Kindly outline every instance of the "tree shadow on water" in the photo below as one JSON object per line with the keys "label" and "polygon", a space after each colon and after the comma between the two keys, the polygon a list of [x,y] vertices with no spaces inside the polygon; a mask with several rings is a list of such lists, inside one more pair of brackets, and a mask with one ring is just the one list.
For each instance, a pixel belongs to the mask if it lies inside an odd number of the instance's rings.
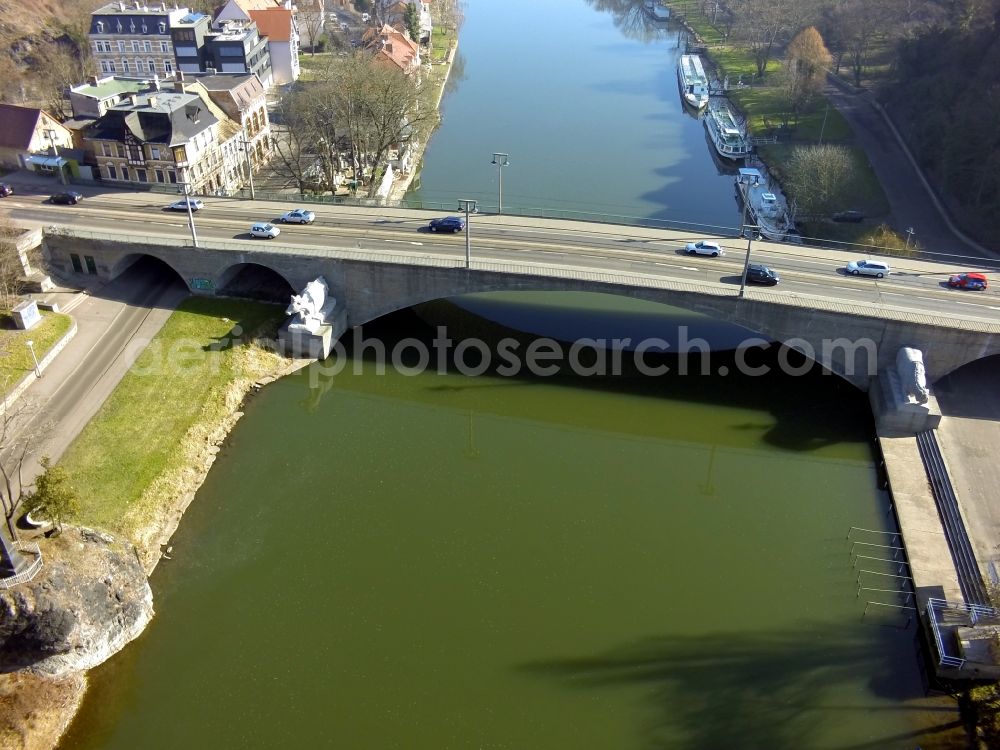
{"label": "tree shadow on water", "polygon": [[[874,711],[927,711],[907,702],[924,696],[918,680],[900,678],[899,649],[873,641],[872,630],[807,624],[800,629],[766,634],[708,634],[690,637],[653,637],[597,656],[537,661],[520,665],[520,671],[584,690],[628,685],[649,687],[650,718],[645,746],[656,750],[681,747],[702,750],[803,750],[814,747],[860,750],[956,747],[952,738],[940,745],[940,735],[961,735],[957,710],[940,707],[932,722],[900,732],[895,724],[886,725],[884,735],[872,738],[870,717],[866,728],[855,733],[860,740],[831,745],[830,727],[849,724],[854,716],[868,716]],[[831,703],[829,695],[856,695],[859,674],[871,675],[867,692],[893,705]]]}

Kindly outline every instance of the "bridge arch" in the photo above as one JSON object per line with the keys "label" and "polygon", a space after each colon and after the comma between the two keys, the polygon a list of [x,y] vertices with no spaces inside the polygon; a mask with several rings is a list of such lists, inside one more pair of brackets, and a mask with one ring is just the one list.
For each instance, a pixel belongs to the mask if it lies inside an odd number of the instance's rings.
{"label": "bridge arch", "polygon": [[243,262],[233,264],[222,270],[217,276],[214,283],[216,294],[220,295],[262,300],[270,302],[288,302],[291,295],[297,291],[283,274],[266,265],[252,262]]}
{"label": "bridge arch", "polygon": [[156,252],[135,252],[121,255],[109,268],[108,276],[109,280],[113,280],[131,268],[141,263],[148,266],[148,270],[158,269],[165,273],[171,274],[176,277],[187,286],[187,282],[179,271],[166,259]]}

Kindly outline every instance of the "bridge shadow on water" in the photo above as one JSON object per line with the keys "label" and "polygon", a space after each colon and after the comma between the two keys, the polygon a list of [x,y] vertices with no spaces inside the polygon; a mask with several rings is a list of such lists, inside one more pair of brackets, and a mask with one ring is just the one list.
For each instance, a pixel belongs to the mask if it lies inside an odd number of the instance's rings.
{"label": "bridge shadow on water", "polygon": [[[791,630],[755,634],[743,632],[651,637],[601,654],[533,661],[514,667],[531,678],[550,681],[578,690],[600,691],[635,685],[647,689],[645,747],[665,750],[678,747],[718,750],[798,750],[809,747],[868,750],[965,747],[964,730],[954,703],[947,698],[926,699],[917,674],[899,674],[912,669],[912,654],[897,633],[811,622]],[[890,723],[881,736],[871,736],[872,711],[912,713],[905,721]],[[874,707],[869,698],[851,702],[861,689],[884,702]],[[865,718],[865,730],[848,731],[855,717]],[[831,744],[830,735],[865,738]],[[865,685],[858,676],[873,675]]]}
{"label": "bridge shadow on water", "polygon": [[[387,351],[404,338],[420,339],[430,350],[436,326],[444,325],[453,342],[475,338],[486,344],[494,354],[484,374],[495,377],[429,380],[422,390],[431,398],[436,394],[503,388],[541,388],[549,385],[733,409],[733,421],[725,423],[726,429],[747,435],[738,442],[749,445],[761,442],[787,451],[806,452],[841,443],[869,443],[874,430],[867,396],[839,377],[826,372],[797,352],[777,344],[739,356],[732,350],[685,356],[647,351],[642,357],[647,368],[666,368],[663,375],[652,376],[639,370],[630,352],[624,352],[618,374],[576,375],[563,360],[556,374],[544,378],[524,371],[516,376],[503,376],[498,370],[497,346],[503,338],[518,342],[517,352],[524,352],[537,337],[476,316],[447,301],[438,301],[390,315],[365,325],[359,334],[366,340],[382,340]],[[636,431],[652,430],[656,435],[712,444],[716,439],[714,424],[699,425],[635,425]],[[604,429],[599,414],[546,414],[542,416],[533,414],[524,416]],[[480,365],[482,353],[471,347],[462,356],[467,371]],[[403,351],[404,366],[419,367],[416,351]],[[740,374],[745,365],[768,373],[758,377]],[[579,358],[584,366],[597,364],[594,351]],[[448,360],[448,374],[461,375],[452,358]],[[374,352],[367,348],[360,359],[373,364]],[[342,339],[350,354],[350,332]],[[789,366],[801,375],[785,374]]]}

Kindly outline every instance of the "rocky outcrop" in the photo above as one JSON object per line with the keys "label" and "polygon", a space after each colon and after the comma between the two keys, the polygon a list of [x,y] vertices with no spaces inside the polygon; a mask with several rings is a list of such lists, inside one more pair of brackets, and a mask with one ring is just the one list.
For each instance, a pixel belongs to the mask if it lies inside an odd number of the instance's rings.
{"label": "rocky outcrop", "polygon": [[132,545],[91,529],[67,527],[60,536],[42,542],[43,568],[33,580],[8,590],[0,590],[0,672],[24,669],[41,674],[60,676],[89,669],[103,662],[140,634],[153,616],[152,591]]}

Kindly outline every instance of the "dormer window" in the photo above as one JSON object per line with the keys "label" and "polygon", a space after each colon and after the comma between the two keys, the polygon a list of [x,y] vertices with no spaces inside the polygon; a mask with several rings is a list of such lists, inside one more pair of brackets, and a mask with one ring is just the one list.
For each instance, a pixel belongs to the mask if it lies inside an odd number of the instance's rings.
{"label": "dormer window", "polygon": [[147,24],[143,21],[141,28],[141,30],[143,34],[147,34],[148,33],[148,29]]}
{"label": "dormer window", "polygon": [[104,23],[101,21],[97,21],[96,24],[96,29],[97,33],[103,33],[104,31]]}
{"label": "dormer window", "polygon": [[159,23],[158,28],[160,34],[164,34],[166,31],[166,23],[163,22]]}
{"label": "dormer window", "polygon": [[136,30],[136,26],[133,20],[130,23],[130,32],[134,34]]}
{"label": "dormer window", "polygon": [[117,24],[117,30],[118,34],[123,32],[123,27],[120,21],[118,21]]}

